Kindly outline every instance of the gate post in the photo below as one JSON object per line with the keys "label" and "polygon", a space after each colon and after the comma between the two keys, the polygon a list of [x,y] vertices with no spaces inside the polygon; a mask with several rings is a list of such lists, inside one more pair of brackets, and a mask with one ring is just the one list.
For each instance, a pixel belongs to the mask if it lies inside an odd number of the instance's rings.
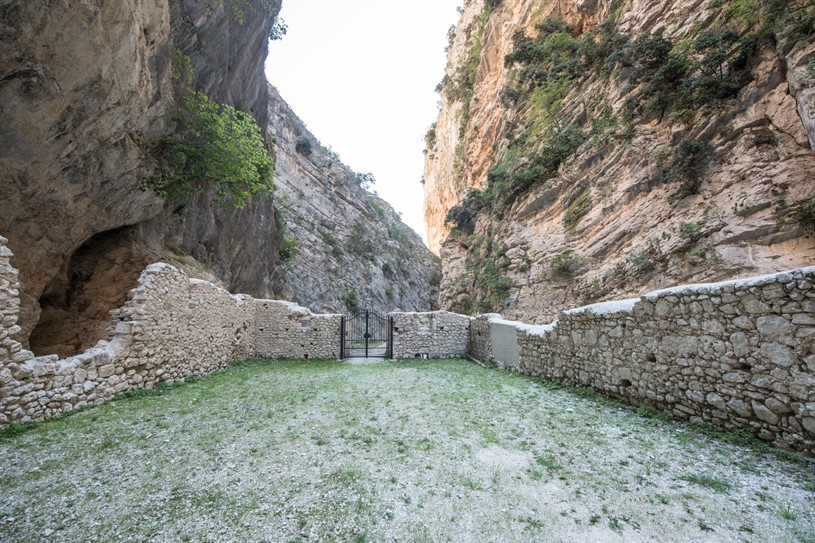
{"label": "gate post", "polygon": [[394,357],[393,330],[394,328],[394,316],[388,316],[388,351],[387,355],[388,359],[393,359]]}
{"label": "gate post", "polygon": [[346,317],[341,315],[340,339],[340,352],[339,359],[345,359],[345,333]]}
{"label": "gate post", "polygon": [[369,311],[370,310],[366,309],[365,316],[365,333],[364,337],[365,341],[365,357],[368,358],[369,343]]}

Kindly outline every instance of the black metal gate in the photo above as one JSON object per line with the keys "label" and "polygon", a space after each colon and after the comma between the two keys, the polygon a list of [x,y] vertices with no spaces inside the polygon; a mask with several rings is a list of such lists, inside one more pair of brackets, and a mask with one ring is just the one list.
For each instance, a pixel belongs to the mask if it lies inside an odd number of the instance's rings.
{"label": "black metal gate", "polygon": [[359,312],[352,316],[342,318],[341,348],[342,358],[392,358],[393,318],[381,315],[374,311],[366,309]]}

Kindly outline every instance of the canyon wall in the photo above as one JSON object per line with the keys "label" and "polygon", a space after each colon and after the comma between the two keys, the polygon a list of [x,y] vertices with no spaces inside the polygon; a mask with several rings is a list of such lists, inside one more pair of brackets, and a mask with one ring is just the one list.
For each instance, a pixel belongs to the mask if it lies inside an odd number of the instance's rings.
{"label": "canyon wall", "polygon": [[194,87],[220,102],[238,106],[253,115],[260,126],[266,126],[268,97],[263,69],[270,28],[280,6],[279,0],[126,0],[119,2],[50,3],[37,0],[5,1],[0,32],[0,113],[3,119],[0,146],[0,228],[8,238],[23,287],[19,339],[42,354],[80,352],[104,335],[109,310],[121,306],[145,265],[167,255],[192,264],[194,256],[229,288],[270,296],[279,281],[277,270],[276,222],[270,200],[254,203],[240,211],[217,206],[208,193],[171,207],[152,193],[140,191],[140,183],[154,168],[148,147],[173,129],[173,115],[177,112],[173,59],[177,51],[190,60]]}
{"label": "canyon wall", "polygon": [[671,285],[749,276],[809,265],[815,262],[815,152],[815,72],[812,68],[815,7],[810,1],[774,2],[735,2],[526,0],[466,1],[459,24],[451,36],[446,77],[440,86],[443,106],[436,125],[428,134],[425,171],[425,213],[430,246],[443,260],[440,307],[472,314],[496,310],[509,317],[535,323],[549,323],[561,308],[634,295]]}
{"label": "canyon wall", "polygon": [[[145,266],[160,260],[171,262],[188,274],[255,297],[293,299],[322,311],[347,310],[345,300],[355,292],[359,303],[384,308],[431,309],[434,297],[431,281],[439,279],[438,264],[387,204],[360,188],[352,171],[327,155],[266,80],[264,66],[271,28],[280,8],[280,0],[134,0],[54,4],[40,0],[5,1],[0,29],[0,178],[0,230],[6,236],[20,274],[21,311],[15,339],[38,354],[79,354],[106,336],[110,311],[122,306]],[[239,210],[216,202],[210,189],[179,202],[168,203],[139,187],[155,168],[154,145],[175,130],[187,66],[190,86],[216,102],[231,105],[251,115],[262,130],[269,151],[278,156],[275,173],[278,194],[258,197]],[[301,138],[315,146],[311,155],[294,151]],[[284,241],[297,244],[296,256],[284,245]]]}
{"label": "canyon wall", "polygon": [[317,312],[347,312],[354,307],[366,307],[386,313],[391,310],[426,311],[435,307],[441,273],[439,263],[415,232],[405,224],[391,206],[371,191],[376,187],[365,188],[366,180],[346,166],[332,150],[322,145],[308,130],[275,89],[270,85],[269,117],[276,158],[276,205],[281,212],[284,238],[289,246],[282,267],[292,300]]}

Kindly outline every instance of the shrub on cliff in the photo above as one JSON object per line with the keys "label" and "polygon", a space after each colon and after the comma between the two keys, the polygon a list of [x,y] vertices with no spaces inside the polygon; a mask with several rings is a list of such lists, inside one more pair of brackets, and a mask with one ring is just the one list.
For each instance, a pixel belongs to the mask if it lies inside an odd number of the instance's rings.
{"label": "shrub on cliff", "polygon": [[211,100],[206,94],[188,90],[181,97],[181,106],[175,118],[176,128],[175,132],[162,138],[154,148],[157,165],[155,172],[142,183],[142,190],[151,189],[167,201],[179,201],[201,193],[206,186],[214,190],[215,202],[241,208],[253,197],[272,193],[272,176],[274,165],[265,147],[260,129],[251,116],[228,105],[219,104]]}
{"label": "shrub on cliff", "polygon": [[287,262],[297,256],[298,252],[298,239],[292,236],[285,236],[282,244],[278,251],[279,258],[280,262]]}

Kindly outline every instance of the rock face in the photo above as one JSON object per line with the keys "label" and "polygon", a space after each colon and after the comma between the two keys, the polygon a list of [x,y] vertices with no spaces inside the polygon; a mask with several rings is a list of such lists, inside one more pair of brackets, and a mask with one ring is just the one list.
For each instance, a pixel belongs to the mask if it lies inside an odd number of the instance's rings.
{"label": "rock face", "polygon": [[[429,310],[432,259],[384,202],[352,185],[353,174],[341,165],[299,158],[291,125],[269,123],[269,112],[297,120],[276,94],[271,105],[263,67],[267,51],[269,31],[280,8],[280,0],[130,0],[56,5],[38,0],[5,1],[0,26],[0,177],[0,228],[14,254],[13,265],[20,270],[21,306],[17,339],[38,354],[73,355],[107,336],[111,310],[122,306],[145,266],[159,260],[171,261],[187,273],[214,282],[231,291],[265,298],[293,296],[315,308],[337,310],[344,308],[337,295],[357,289],[360,302],[369,301],[376,306]],[[287,264],[285,278],[278,254],[283,237],[273,197],[260,198],[240,210],[218,206],[207,192],[179,205],[168,205],[150,192],[142,192],[138,185],[153,169],[148,146],[173,129],[179,86],[173,63],[179,52],[189,59],[193,86],[214,100],[249,112],[264,130],[270,150],[277,131],[281,196],[314,185],[316,203],[290,198],[289,235],[301,238],[299,255]],[[324,235],[333,232],[339,243],[348,243],[352,228],[362,229],[377,251],[369,260],[343,256],[322,257]],[[387,222],[393,236],[373,222]],[[311,215],[326,214],[318,221]]]}
{"label": "rock face", "polygon": [[152,193],[139,191],[140,181],[153,167],[144,146],[169,131],[175,107],[172,58],[175,49],[189,56],[195,87],[219,102],[239,106],[254,115],[260,126],[266,126],[268,97],[263,67],[271,24],[279,9],[279,1],[243,0],[230,1],[155,0],[53,5],[45,1],[5,1],[0,40],[3,44],[0,81],[3,125],[0,135],[0,230],[8,237],[23,288],[20,337],[26,345],[30,335],[35,351],[67,353],[92,345],[109,322],[108,310],[120,306],[145,265],[167,255],[190,262],[189,254],[213,270],[226,287],[258,295],[271,295],[277,283],[277,231],[271,201],[259,202],[241,211],[219,208],[207,194],[172,209]]}
{"label": "rock face", "polygon": [[340,161],[338,156],[311,135],[274,88],[270,85],[269,117],[270,131],[274,133],[276,162],[275,195],[277,206],[281,209],[288,252],[283,268],[293,301],[319,312],[346,312],[355,307],[368,307],[385,312],[392,310],[426,311],[434,308],[440,279],[440,265],[415,232],[405,225],[390,205],[361,185],[360,177]]}
{"label": "rock face", "polygon": [[[660,0],[652,2],[608,2],[508,0],[497,2],[467,1],[450,47],[442,110],[427,150],[425,170],[425,209],[430,248],[441,255],[444,273],[440,301],[441,307],[470,312],[500,310],[503,314],[534,323],[548,322],[562,309],[678,284],[741,277],[804,266],[815,261],[813,198],[815,74],[807,64],[815,49],[812,33],[813,8],[809,2],[787,2],[776,11],[764,9],[745,15],[739,2]],[[684,107],[647,108],[652,80],[636,75],[646,61],[635,45],[639,36],[669,40],[670,58],[683,58],[690,66],[683,82],[721,83],[739,69],[738,86],[731,94]],[[627,45],[612,43],[610,55],[561,79],[557,74],[569,72],[568,60],[535,73],[528,62],[507,62],[505,56],[514,51],[514,34],[520,30],[532,39],[554,31],[537,24],[558,19],[571,25],[566,34],[577,41],[594,31],[596,45],[604,35],[628,37]],[[552,154],[552,133],[564,133],[564,126],[581,131],[575,145],[551,168],[532,169]],[[722,29],[731,29],[735,35],[714,75],[703,81],[706,54],[728,40]],[[470,189],[481,189],[489,197],[514,193],[504,206],[463,201]],[[452,233],[445,224],[446,214],[455,207],[474,216],[458,215],[467,224]],[[515,55],[522,60],[550,53],[532,48]],[[737,45],[749,51],[744,66],[736,67]],[[697,167],[702,172],[691,184],[689,171]],[[714,36],[718,42],[706,47],[701,38]],[[580,49],[566,57],[582,62]],[[556,90],[554,83],[566,80],[565,86]]]}

